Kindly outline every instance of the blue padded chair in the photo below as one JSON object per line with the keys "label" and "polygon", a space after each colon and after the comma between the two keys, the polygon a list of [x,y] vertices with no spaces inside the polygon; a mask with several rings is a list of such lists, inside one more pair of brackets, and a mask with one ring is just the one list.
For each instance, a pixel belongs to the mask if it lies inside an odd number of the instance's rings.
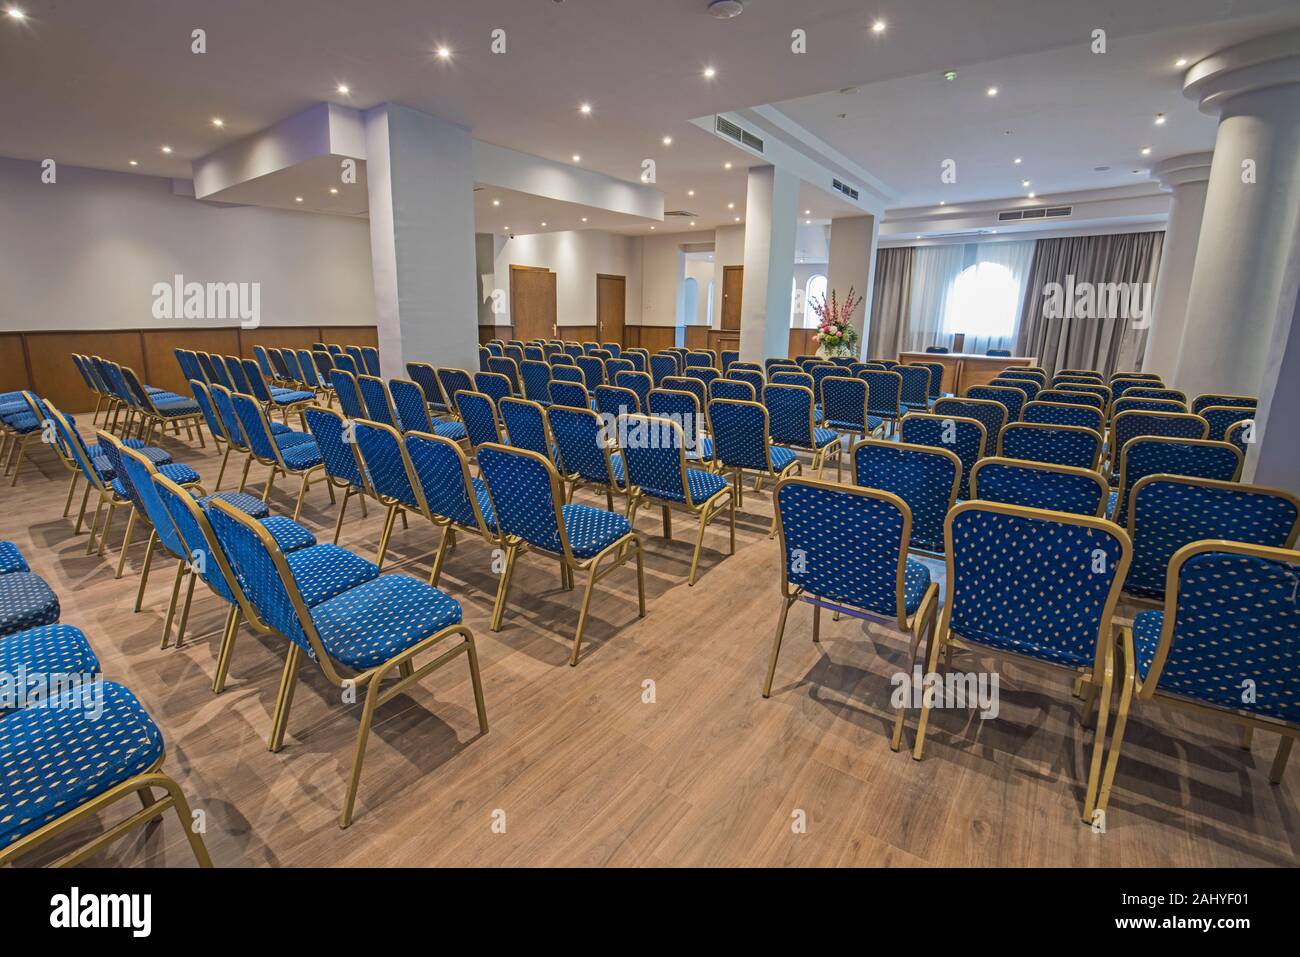
{"label": "blue padded chair", "polygon": [[600,346],[598,342],[584,341],[581,345],[583,355],[591,355],[600,350]]}
{"label": "blue padded chair", "polygon": [[581,385],[586,389],[586,378],[582,371],[576,365],[553,365],[551,369],[551,382],[558,381]]}
{"label": "blue padded chair", "polygon": [[732,365],[739,360],[740,351],[728,350],[722,350],[720,354],[721,369],[724,375],[727,375]]}
{"label": "blue padded chair", "polygon": [[577,343],[566,342],[562,347],[565,354],[576,361],[576,358],[585,354],[583,347]]}
{"label": "blue padded chair", "polygon": [[623,373],[636,371],[633,363],[629,359],[615,357],[610,359],[605,360],[605,378],[607,384],[616,384],[618,375]]}
{"label": "blue padded chair", "polygon": [[632,370],[634,371],[621,371],[615,376],[614,383],[617,387],[628,389],[637,394],[641,411],[648,409],[649,394],[655,386],[652,378],[648,373]]}
{"label": "blue padded chair", "polygon": [[1202,406],[1198,414],[1207,421],[1209,427],[1208,438],[1212,440],[1224,440],[1230,428],[1240,422],[1254,421],[1256,413],[1253,408],[1246,408],[1239,406]]}
{"label": "blue padded chair", "polygon": [[443,529],[429,582],[437,586],[447,549],[455,543],[455,527],[477,532],[489,545],[499,545],[497,523],[485,482],[480,478],[472,478],[464,451],[457,443],[438,435],[416,432],[405,435],[407,457],[424,499],[424,506],[435,525]]}
{"label": "blue padded chair", "polygon": [[1110,379],[1109,384],[1113,399],[1117,399],[1126,394],[1128,390],[1138,388],[1150,388],[1155,382],[1159,388],[1159,380],[1140,377],[1127,376],[1123,377],[1117,376]]}
{"label": "blue padded chair", "polygon": [[1081,405],[1096,409],[1104,415],[1106,411],[1106,401],[1100,396],[1087,392],[1049,388],[1041,390],[1037,395],[1035,401],[1056,404],[1068,404]]}
{"label": "blue padded chair", "polygon": [[769,412],[770,439],[775,445],[812,452],[811,467],[817,470],[820,478],[828,458],[833,458],[836,465],[836,481],[842,480],[842,446],[839,433],[831,429],[817,427],[815,423],[815,404],[813,391],[800,385],[766,385],[763,392],[763,404]]}
{"label": "blue padded chair", "polygon": [[[94,682],[100,679],[101,670],[99,661],[82,631],[70,625],[51,623],[11,633],[0,638],[0,675],[5,675],[5,694],[0,697],[0,720],[24,710],[55,706],[56,701],[51,699],[63,687],[81,682]],[[10,811],[0,810],[0,820],[5,820]],[[12,771],[7,765],[2,780]]]}
{"label": "blue padded chair", "polygon": [[676,356],[665,353],[658,353],[650,356],[650,370],[655,388],[660,387],[666,377],[677,376],[679,372],[679,365]]}
{"label": "blue padded chair", "polygon": [[287,380],[292,387],[307,390],[307,383],[299,364],[296,351],[291,348],[281,348],[278,352],[288,373]]}
{"label": "blue padded chair", "polygon": [[401,432],[420,431],[441,435],[453,441],[464,442],[467,437],[463,423],[432,418],[422,387],[414,381],[403,379],[393,379],[388,382],[388,392],[391,398],[393,411],[396,417],[396,425]]}
{"label": "blue padded chair", "polygon": [[[295,521],[299,518],[306,493],[317,474],[323,472],[323,456],[315,441],[305,433],[292,432],[276,434],[272,431],[265,409],[250,396],[234,395],[231,399],[250,449],[241,478],[240,491],[245,487],[249,470],[253,461],[269,467],[262,496],[262,502],[267,502],[277,475],[298,476],[300,481],[293,517]],[[333,497],[333,486],[326,483],[329,494]]]}
{"label": "blue padded chair", "polygon": [[[438,367],[435,372],[442,394],[446,401],[448,414],[459,416],[458,408],[455,402],[455,394],[460,391],[477,391],[469,373],[461,369],[449,367]],[[426,396],[429,394],[426,388]]]}
{"label": "blue padded chair", "polygon": [[15,572],[28,572],[30,569],[20,550],[13,541],[0,541],[0,575],[9,574]]}
{"label": "blue padded chair", "polygon": [[1005,369],[998,374],[998,378],[1007,379],[1025,379],[1035,382],[1041,389],[1047,387],[1048,378],[1045,372],[1027,368],[1012,368]]}
{"label": "blue padded chair", "polygon": [[870,414],[869,409],[867,381],[857,376],[829,376],[821,382],[824,427],[859,440],[876,434],[882,430],[884,421],[881,417]]}
{"label": "blue padded chair", "polygon": [[933,407],[933,414],[948,417],[962,417],[975,419],[985,426],[984,454],[989,454],[997,448],[998,437],[1007,423],[1007,407],[999,401],[958,397],[945,397],[938,400]]}
{"label": "blue padded chair", "polygon": [[[321,572],[294,566],[264,527],[219,500],[208,513],[214,532],[262,622],[288,640],[288,651],[274,714],[269,746],[272,751],[281,750],[302,653],[314,659],[330,683],[341,688],[365,689],[365,696],[353,764],[340,817],[341,828],[351,824],[366,742],[377,706],[410,688],[434,670],[463,653],[467,656],[481,735],[488,730],[473,634],[463,625],[460,605],[449,595],[406,575],[381,575],[310,606],[303,590]],[[439,644],[458,635],[461,640],[417,667],[414,658],[438,649]],[[336,546],[314,546],[318,549],[332,549]],[[395,678],[385,689],[384,681]]]}
{"label": "blue padded chair", "polygon": [[701,405],[696,392],[657,388],[649,394],[648,411],[651,416],[670,418],[682,426],[688,462],[702,463],[709,469],[714,468],[716,458],[714,441],[711,436],[704,434],[707,422],[704,412],[705,407]]}
{"label": "blue padded chair", "polygon": [[886,435],[890,429],[896,429],[902,413],[901,399],[903,387],[902,375],[892,370],[869,369],[858,373],[858,377],[868,384],[868,410],[869,414],[882,420],[885,425]]}
{"label": "blue padded chair", "polygon": [[520,374],[522,382],[522,396],[530,400],[536,402],[544,407],[550,405],[549,390],[549,384],[551,377],[550,367],[544,361],[526,360],[521,365]]}
{"label": "blue padded chair", "polygon": [[1109,410],[1112,417],[1127,411],[1151,411],[1181,413],[1187,413],[1187,406],[1183,403],[1171,400],[1144,398],[1136,396],[1131,392],[1113,402]]}
{"label": "blue padded chair", "polygon": [[1125,594],[1140,601],[1164,601],[1169,564],[1179,549],[1194,542],[1219,539],[1275,548],[1294,548],[1300,524],[1300,501],[1289,492],[1234,482],[1153,473],[1136,482],[1125,519],[1134,548],[1134,559],[1124,586]]}
{"label": "blue padded chair", "polygon": [[1021,389],[1026,393],[1026,402],[1033,401],[1043,387],[1037,382],[1031,379],[1006,377],[1001,375],[986,383],[991,386],[1001,386]]}
{"label": "blue padded chair", "polygon": [[424,398],[432,415],[442,416],[452,414],[452,410],[449,396],[445,395],[434,367],[426,363],[414,362],[408,362],[406,366],[409,378],[418,384],[424,394]]}
{"label": "blue padded chair", "polygon": [[[234,450],[249,456],[251,449],[239,416],[235,409],[233,393],[223,387],[214,384],[206,391],[227,438],[228,446],[227,451]],[[307,441],[309,437],[305,437],[281,422],[271,422],[268,418],[267,422],[276,441],[291,445]],[[250,462],[246,462],[239,491],[244,491]],[[168,475],[183,484],[187,481]],[[223,475],[225,462],[223,458]]]}
{"label": "blue padded chair", "polygon": [[563,465],[551,434],[546,411],[536,402],[507,396],[498,403],[498,411],[508,444],[513,447],[529,450],[548,457],[557,468],[563,470]]}
{"label": "blue padded chair", "polygon": [[505,377],[509,386],[509,395],[522,395],[522,386],[519,365],[514,358],[508,356],[504,357],[489,357],[487,371]]}
{"label": "blue padded chair", "polygon": [[671,510],[676,508],[698,516],[699,524],[688,579],[688,587],[695,583],[705,527],[726,508],[730,513],[730,554],[735,554],[735,495],[723,476],[714,472],[687,467],[685,433],[680,424],[670,419],[633,414],[620,419],[620,432],[627,436],[622,452],[630,485],[629,520],[634,525],[637,509],[643,504],[660,505],[665,539],[672,539]]}
{"label": "blue padded chair", "polygon": [[[149,391],[130,367],[121,366],[117,369],[134,399],[135,411],[140,418],[139,438],[152,445],[155,429],[160,436],[165,433],[167,424],[171,424],[174,433],[179,434],[179,427],[185,427],[189,438],[193,438],[193,430],[197,430],[201,448],[205,445],[201,427],[201,412],[193,399],[166,392]],[[124,434],[129,434],[129,429],[124,429]]]}
{"label": "blue padded chair", "polygon": [[1094,470],[1098,468],[1104,440],[1100,432],[1077,426],[1014,422],[1001,431],[997,454],[1002,457],[1059,465],[1065,465],[1087,470]]}
{"label": "blue padded chair", "polygon": [[597,386],[594,397],[597,411],[602,415],[611,416],[616,420],[618,416],[625,414],[640,414],[643,410],[640,398],[637,393],[630,389],[607,385]]}
{"label": "blue padded chair", "polygon": [[363,346],[360,351],[364,367],[369,374],[375,376],[381,376],[381,369],[378,350],[374,347],[370,346]]}
{"label": "blue padded chair", "polygon": [[314,403],[316,398],[314,393],[296,389],[271,391],[261,374],[256,362],[246,359],[242,362],[249,382],[251,394],[261,404],[263,409],[269,414],[277,408],[280,412],[283,420],[287,425],[289,413],[298,412],[301,420],[301,412],[306,406]]}
{"label": "blue padded chair", "polygon": [[254,360],[257,364],[260,372],[265,379],[272,380],[278,377],[276,370],[272,367],[266,347],[256,343],[252,348],[254,356]]}
{"label": "blue padded chair", "polygon": [[[782,604],[762,694],[769,698],[789,611],[800,599],[813,606],[813,641],[818,643],[822,608],[884,624],[891,623],[911,637],[911,658],[915,662],[922,632],[929,623],[932,638],[939,592],[924,564],[906,555],[912,517],[906,503],[896,495],[877,489],[847,487],[800,478],[786,478],[776,486],[775,505],[782,555]],[[904,710],[898,708],[890,747],[896,750],[900,747]]]}
{"label": "blue padded chair", "polygon": [[508,376],[500,373],[486,372],[477,372],[473,377],[475,390],[489,396],[497,404],[502,399],[515,394]]}
{"label": "blue padded chair", "polygon": [[324,395],[326,391],[323,381],[320,376],[312,353],[304,348],[296,351],[297,362],[300,369],[301,380],[306,390],[312,391],[318,399]]}
{"label": "blue padded chair", "polygon": [[900,405],[903,412],[914,411],[927,412],[930,408],[930,388],[931,370],[925,366],[910,364],[897,366],[893,371],[901,377]]}
{"label": "blue padded chair", "polygon": [[344,491],[335,527],[333,542],[338,543],[347,506],[352,496],[359,496],[364,518],[367,514],[366,497],[378,498],[356,452],[354,420],[348,420],[332,409],[309,407],[305,412],[306,421],[311,435],[321,453],[324,476],[331,489]]}
{"label": "blue padded chair", "polygon": [[649,374],[650,368],[650,354],[647,349],[639,348],[629,348],[624,350],[621,356],[632,363],[634,371]]}
{"label": "blue padded chair", "polygon": [[589,392],[594,392],[595,388],[605,382],[604,361],[589,354],[575,358],[576,366],[580,369],[583,375],[585,384]]}
{"label": "blue padded chair", "polygon": [[710,400],[717,398],[729,399],[741,401],[756,401],[759,395],[750,383],[726,378],[716,378],[708,384],[708,396]]}
{"label": "blue padded chair", "polygon": [[476,391],[457,391],[453,397],[458,413],[466,429],[471,450],[476,450],[484,443],[501,441],[502,437],[495,404],[490,396]]}
{"label": "blue padded chair", "polygon": [[1101,400],[1103,410],[1109,410],[1114,397],[1109,387],[1096,383],[1072,382],[1067,381],[1054,385],[1053,390],[1058,391],[1083,393],[1095,396]]}
{"label": "blue padded chair", "polygon": [[[578,486],[588,485],[605,490],[608,511],[614,511],[613,492],[628,493],[625,464],[622,453],[612,448],[613,442],[609,430],[609,422],[586,406],[553,405],[547,413],[554,440],[571,482],[567,497],[570,502]],[[625,511],[630,510],[630,499],[625,506]]]}
{"label": "blue padded chair", "polygon": [[[755,491],[760,490],[763,478],[771,478],[775,482],[794,474],[802,474],[802,466],[793,450],[772,444],[768,409],[759,403],[717,399],[708,404],[709,421],[713,424],[714,457],[721,471],[732,473],[737,507],[743,505],[743,472],[756,473]],[[769,537],[775,537],[775,519]],[[652,402],[652,413],[657,413]]]}
{"label": "blue padded chair", "polygon": [[1220,716],[1247,729],[1279,733],[1281,738],[1268,778],[1280,784],[1294,740],[1300,735],[1300,683],[1297,679],[1297,656],[1300,645],[1300,613],[1294,596],[1300,572],[1300,553],[1294,550],[1210,539],[1182,546],[1171,560],[1168,575],[1171,585],[1162,610],[1139,611],[1131,628],[1121,629],[1122,664],[1120,700],[1098,806],[1104,813],[1120,756],[1130,706],[1134,698],[1205,716]]}
{"label": "blue padded chair", "polygon": [[1150,388],[1132,388],[1126,391],[1125,397],[1149,399],[1157,399],[1176,402],[1180,404],[1186,409],[1187,403],[1187,396],[1183,391],[1158,387]]}
{"label": "blue padded chair", "polygon": [[782,367],[778,367],[769,373],[767,384],[790,385],[798,385],[811,389],[815,386],[812,375],[797,369]]}
{"label": "blue padded chair", "polygon": [[1196,396],[1191,403],[1190,411],[1195,414],[1202,414],[1203,410],[1210,407],[1233,407],[1249,409],[1253,411],[1257,409],[1258,399],[1254,397],[1207,393]]}
{"label": "blue padded chair", "polygon": [[386,382],[380,377],[364,374],[356,378],[364,407],[364,415],[359,417],[397,427],[397,417]]}
{"label": "blue padded chair", "polygon": [[1019,421],[1024,407],[1028,400],[1028,393],[1023,389],[1017,387],[1005,386],[980,385],[969,387],[966,391],[967,398],[1000,402],[1007,410],[1007,423],[1013,423]]}
{"label": "blue padded chair", "polygon": [[593,401],[582,383],[553,379],[550,384],[549,389],[552,407],[557,406],[592,409]]}
{"label": "blue padded chair", "polygon": [[1108,499],[1108,486],[1103,476],[1097,471],[1010,458],[986,457],[975,464],[970,477],[970,498],[980,500],[1040,509],[1100,517],[1104,515]]}
{"label": "blue padded chair", "polygon": [[709,383],[721,377],[721,373],[717,369],[706,366],[691,366],[686,369],[683,377],[697,380],[703,383],[706,389]]}
{"label": "blue padded chair", "polygon": [[637,565],[639,616],[645,616],[643,551],[641,539],[626,516],[580,504],[564,504],[559,475],[550,461],[542,455],[489,442],[478,449],[478,459],[505,547],[505,560],[492,621],[492,630],[499,632],[515,560],[522,551],[532,548],[560,559],[562,584],[571,589],[575,570],[588,573],[569,665],[576,666],[594,584],[634,554]]}
{"label": "blue padded chair", "polygon": [[0,642],[7,636],[33,628],[58,622],[60,614],[59,599],[43,578],[29,571],[16,570],[0,576]]}
{"label": "blue padded chair", "polygon": [[1111,630],[1112,616],[1131,557],[1131,543],[1122,529],[1102,519],[982,501],[969,501],[954,508],[945,524],[947,595],[935,639],[928,648],[920,715],[913,756],[920,760],[935,687],[940,654],[951,648],[967,647],[1050,668],[1062,669],[1086,685],[1084,719],[1099,702],[1092,757],[1085,790],[1083,821],[1094,823],[1115,667]]}
{"label": "blue padded chair", "polygon": [[189,805],[179,786],[162,771],[164,743],[162,734],[133,694],[117,682],[83,683],[65,690],[45,707],[20,709],[0,720],[0,812],[0,866],[7,866],[53,839],[84,831],[86,823],[98,820],[101,811],[135,794],[145,808],[58,858],[56,866],[75,866],[129,831],[156,820],[173,808],[200,867],[213,866],[200,834],[195,830]]}
{"label": "blue padded chair", "polygon": [[1022,422],[1052,425],[1068,425],[1089,428],[1101,434],[1104,429],[1104,417],[1101,410],[1091,406],[1035,400],[1026,404],[1022,413]]}
{"label": "blue padded chair", "polygon": [[699,350],[694,351],[688,351],[685,356],[685,369],[693,368],[712,367],[716,368],[716,357],[711,351]]}
{"label": "blue padded chair", "polygon": [[903,417],[899,432],[899,441],[906,444],[943,448],[956,453],[961,465],[961,477],[958,493],[959,498],[968,498],[970,473],[976,463],[989,452],[984,424],[977,419],[971,417],[920,413],[909,413]]}
{"label": "blue padded chair", "polygon": [[344,348],[345,353],[352,358],[357,370],[357,374],[369,374],[362,348],[356,345],[345,345]]}
{"label": "blue padded chair", "polygon": [[853,446],[853,485],[892,492],[907,503],[912,516],[911,532],[908,547],[916,551],[942,552],[944,519],[953,506],[960,486],[961,462],[956,453],[949,448],[907,444],[895,441],[869,439]]}
{"label": "blue padded chair", "polygon": [[1186,413],[1175,413],[1159,411],[1131,410],[1116,415],[1112,421],[1108,450],[1112,484],[1118,484],[1121,476],[1123,451],[1127,443],[1135,438],[1146,436],[1163,436],[1182,439],[1204,440],[1208,437],[1209,424],[1199,416]]}
{"label": "blue padded chair", "polygon": [[541,345],[526,344],[523,349],[524,361],[540,361],[544,363],[546,358],[546,353]]}
{"label": "blue padded chair", "polygon": [[708,404],[708,385],[703,379],[688,375],[683,376],[666,378],[661,388],[667,390],[689,392],[694,396],[701,410],[707,410]]}
{"label": "blue padded chair", "polygon": [[488,364],[494,353],[485,345],[480,345],[477,350],[478,354],[478,371],[488,371]]}
{"label": "blue padded chair", "polygon": [[1126,446],[1120,462],[1119,490],[1113,494],[1108,513],[1113,520],[1122,524],[1126,522],[1129,508],[1130,491],[1146,476],[1156,474],[1176,475],[1230,482],[1239,481],[1245,457],[1232,443],[1206,440],[1182,439],[1165,436],[1142,436],[1131,440]]}
{"label": "blue padded chair", "polygon": [[346,372],[355,377],[364,371],[357,366],[356,362],[350,355],[345,352],[338,352],[333,354],[333,369]]}
{"label": "blue padded chair", "polygon": [[344,354],[342,346],[336,343],[328,343],[326,346],[328,352],[334,357]]}
{"label": "blue padded chair", "polygon": [[929,382],[928,399],[930,405],[945,394],[942,390],[943,379],[946,371],[944,363],[934,362],[913,362],[912,365],[929,369],[931,374]]}
{"label": "blue padded chair", "polygon": [[1104,386],[1104,380],[1100,373],[1088,372],[1074,372],[1067,371],[1056,374],[1051,381],[1052,388],[1057,388],[1066,384],[1082,384],[1098,386]]}
{"label": "blue padded chair", "polygon": [[755,397],[761,395],[761,390],[766,384],[766,378],[762,370],[756,367],[752,368],[746,367],[753,364],[733,363],[726,377],[731,380],[745,382],[752,386],[754,390]]}

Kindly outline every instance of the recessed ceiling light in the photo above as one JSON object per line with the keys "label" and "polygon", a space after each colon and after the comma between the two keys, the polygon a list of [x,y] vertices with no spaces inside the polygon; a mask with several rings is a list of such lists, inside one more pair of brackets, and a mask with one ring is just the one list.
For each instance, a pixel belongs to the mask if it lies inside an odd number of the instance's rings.
{"label": "recessed ceiling light", "polygon": [[133,159],[131,159],[127,162],[132,166],[138,166],[138,162]]}
{"label": "recessed ceiling light", "polygon": [[1031,191],[1027,194],[1028,198],[1032,199],[1036,198],[1036,193]]}
{"label": "recessed ceiling light", "polygon": [[544,221],[540,223],[541,228],[542,227],[546,227],[547,225],[548,224]]}
{"label": "recessed ceiling light", "polygon": [[161,151],[166,154],[170,154],[172,151],[172,147],[165,145],[161,146]]}
{"label": "recessed ceiling light", "polygon": [[877,20],[871,25],[872,32],[878,34],[883,33],[886,29],[887,25],[884,20]]}
{"label": "recessed ceiling light", "polygon": [[711,79],[715,77],[716,73],[715,68],[711,66],[707,66],[703,72],[703,76],[707,79]]}
{"label": "recessed ceiling light", "polygon": [[696,225],[696,221],[692,221],[688,224],[692,227],[694,227]]}
{"label": "recessed ceiling light", "polygon": [[1015,165],[1020,165],[1022,162],[1022,157],[1015,157],[1013,161]]}
{"label": "recessed ceiling light", "polygon": [[346,95],[350,93],[350,88],[345,84],[339,84],[337,87],[337,91],[339,94]]}
{"label": "recessed ceiling light", "polygon": [[997,86],[993,86],[988,88],[987,92],[987,96],[994,97],[998,95],[999,90]]}
{"label": "recessed ceiling light", "polygon": [[220,128],[224,127],[224,120],[219,117],[214,117],[211,122],[214,127]]}
{"label": "recessed ceiling light", "polygon": [[724,169],[728,169],[728,170],[732,168],[732,163],[728,161],[724,163]]}
{"label": "recessed ceiling light", "polygon": [[584,114],[590,114],[592,110],[591,104],[583,102],[579,107],[580,112]]}
{"label": "recessed ceiling light", "polygon": [[811,214],[811,210],[809,209],[805,209],[804,211],[804,215],[807,216]]}
{"label": "recessed ceiling light", "polygon": [[735,207],[735,202],[731,202],[727,204],[727,208],[730,209],[734,209]]}
{"label": "recessed ceiling light", "polygon": [[708,13],[716,19],[729,19],[741,15],[744,11],[743,3],[738,0],[713,0],[706,8]]}
{"label": "recessed ceiling light", "polygon": [[440,59],[448,59],[451,55],[451,50],[444,46],[437,49],[436,54]]}
{"label": "recessed ceiling light", "polygon": [[303,197],[299,196],[295,196],[295,202],[299,203],[303,202]]}
{"label": "recessed ceiling light", "polygon": [[1175,67],[1182,67],[1186,65],[1188,61],[1186,57],[1179,57],[1175,62]]}
{"label": "recessed ceiling light", "polygon": [[922,239],[922,237],[919,233],[915,238],[918,240]]}
{"label": "recessed ceiling light", "polygon": [[996,229],[992,229],[991,232],[991,234],[997,234],[998,231]]}
{"label": "recessed ceiling light", "polygon": [[577,163],[581,161],[581,157],[580,154],[573,154],[572,159],[573,163]]}
{"label": "recessed ceiling light", "polygon": [[946,205],[946,201],[939,201],[939,203],[938,205],[942,206]]}
{"label": "recessed ceiling light", "polygon": [[691,189],[687,191],[687,195],[691,197],[695,196],[695,190]]}
{"label": "recessed ceiling light", "polygon": [[338,188],[332,186],[329,190],[330,194],[337,194],[338,192]]}
{"label": "recessed ceiling light", "polygon": [[11,6],[7,8],[6,13],[9,18],[20,21],[25,20],[26,16],[25,12],[19,8]]}
{"label": "recessed ceiling light", "polygon": [[502,228],[508,233],[511,229],[510,225],[506,225]]}
{"label": "recessed ceiling light", "polygon": [[500,205],[500,200],[498,199],[493,199],[491,204],[495,207],[499,207]]}
{"label": "recessed ceiling light", "polygon": [[1166,121],[1165,114],[1161,112],[1156,114],[1154,121],[1155,125],[1164,125]]}
{"label": "recessed ceiling light", "polygon": [[1152,151],[1152,147],[1143,147],[1140,151],[1141,155],[1145,156],[1150,155]]}
{"label": "recessed ceiling light", "polygon": [[581,221],[585,223],[586,222],[588,221],[588,217],[585,217],[585,216],[581,218]]}
{"label": "recessed ceiling light", "polygon": [[953,81],[958,76],[957,71],[951,69],[944,72],[942,76],[945,81]]}
{"label": "recessed ceiling light", "polygon": [[656,227],[652,225],[648,228],[650,228],[650,230],[655,230]]}
{"label": "recessed ceiling light", "polygon": [[673,140],[671,136],[665,136],[662,140],[663,145],[668,146],[672,144]]}
{"label": "recessed ceiling light", "polygon": [[805,222],[805,224],[811,224],[811,219],[806,219]]}
{"label": "recessed ceiling light", "polygon": [[1030,184],[1030,180],[1026,179],[1022,181],[1022,187],[1028,187]]}
{"label": "recessed ceiling light", "polygon": [[733,218],[735,222],[739,222],[741,221],[741,217],[737,216]]}

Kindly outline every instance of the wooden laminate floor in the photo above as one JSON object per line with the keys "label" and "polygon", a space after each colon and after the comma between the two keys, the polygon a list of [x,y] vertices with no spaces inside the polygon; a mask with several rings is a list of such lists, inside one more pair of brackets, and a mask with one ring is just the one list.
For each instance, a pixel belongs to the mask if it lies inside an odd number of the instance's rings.
{"label": "wooden laminate floor", "polygon": [[[771,496],[746,492],[735,556],[727,556],[725,523],[709,528],[696,586],[685,585],[696,525],[677,513],[672,542],[663,540],[657,509],[637,518],[647,544],[647,616],[638,620],[633,565],[598,584],[580,664],[567,666],[581,589],[561,592],[556,564],[532,554],[520,559],[502,632],[487,630],[496,578],[489,547],[465,534],[445,565],[442,586],[459,599],[477,639],[491,731],[479,737],[467,671],[460,659],[379,710],[368,748],[355,822],[346,832],[336,826],[360,712],[305,664],[282,753],[265,746],[284,643],[242,629],[225,694],[210,692],[225,604],[199,590],[185,647],[159,650],[159,637],[171,580],[171,562],[155,563],[142,613],[131,613],[144,546],[139,534],[122,581],[112,578],[124,522],[119,519],[106,557],[89,557],[62,511],[68,473],[43,447],[14,490],[4,486],[0,538],[13,539],[61,597],[62,620],[84,629],[108,676],[133,688],[165,733],[168,769],[206,819],[206,843],[217,865],[819,865],[1132,866],[1295,865],[1300,859],[1300,761],[1293,761],[1280,787],[1266,780],[1277,737],[1260,734],[1248,752],[1231,727],[1145,707],[1132,718],[1104,835],[1078,820],[1091,735],[1080,728],[1068,681],[968,653],[954,660],[964,670],[1001,667],[1001,714],[984,722],[968,711],[935,712],[923,762],[889,750],[891,674],[907,667],[907,645],[888,629],[858,621],[824,622],[820,648],[811,642],[811,607],[793,610],[771,700],[759,695],[778,609],[777,545],[769,539]],[[174,817],[113,847],[94,862],[127,866],[192,866],[193,860]],[[424,520],[412,517],[409,530],[396,529],[390,554],[397,569],[427,578],[436,534]],[[340,543],[373,558],[382,519],[377,508],[365,520],[353,504]],[[322,487],[311,491],[302,520],[328,542],[336,513]],[[167,439],[176,460],[195,466],[211,490],[218,460],[212,451]],[[274,510],[291,513],[290,483],[281,481],[271,499]],[[264,469],[254,466],[251,489],[260,495]]]}

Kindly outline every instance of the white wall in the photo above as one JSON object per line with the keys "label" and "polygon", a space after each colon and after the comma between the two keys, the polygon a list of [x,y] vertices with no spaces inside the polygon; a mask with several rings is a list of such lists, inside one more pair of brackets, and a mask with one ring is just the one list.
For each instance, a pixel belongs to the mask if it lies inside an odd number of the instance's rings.
{"label": "white wall", "polygon": [[723,270],[725,266],[732,265],[744,266],[744,224],[731,226],[718,228],[715,232],[714,272],[715,284],[715,300],[710,324],[715,329],[721,329],[722,290],[723,286]]}
{"label": "white wall", "polygon": [[[675,327],[680,321],[684,325],[684,302],[682,285],[686,274],[686,261],[682,245],[707,243],[712,236],[706,232],[693,232],[646,236],[640,239],[642,271],[641,325]],[[702,297],[707,298],[707,284],[702,289]]]}
{"label": "white wall", "polygon": [[[594,325],[596,321],[596,274],[622,275],[626,277],[626,324],[637,324],[641,321],[642,274],[638,239],[599,230],[580,230],[517,236],[514,240],[504,236],[492,237],[493,256],[492,271],[495,286],[489,287],[483,279],[479,298],[490,295],[492,287],[503,290],[502,312],[495,315],[481,304],[478,311],[480,324],[509,324],[510,287],[509,280],[510,265],[544,267],[556,273],[557,321],[559,325]],[[478,270],[481,275],[487,272],[482,250]],[[478,234],[477,243],[480,250],[484,249],[484,234]]]}
{"label": "white wall", "polygon": [[[219,207],[172,193],[171,180],[59,165],[56,184],[42,184],[38,162],[0,159],[0,330],[192,327],[203,321],[154,319],[152,286],[182,273],[187,282],[260,282],[262,325],[366,325],[375,323],[368,223],[364,220],[255,207]],[[214,325],[231,326],[234,320],[211,320]]]}
{"label": "white wall", "polygon": [[709,286],[714,280],[714,263],[706,259],[687,259],[685,263],[685,277],[695,279],[698,289],[695,314],[687,317],[687,324],[692,325],[706,326],[710,325],[711,319],[709,312]]}

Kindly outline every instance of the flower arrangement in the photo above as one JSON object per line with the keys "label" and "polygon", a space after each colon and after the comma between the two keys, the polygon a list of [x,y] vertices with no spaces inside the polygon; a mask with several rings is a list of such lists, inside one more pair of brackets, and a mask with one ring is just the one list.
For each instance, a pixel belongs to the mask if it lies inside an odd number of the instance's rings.
{"label": "flower arrangement", "polygon": [[810,305],[819,320],[818,330],[813,337],[813,341],[819,343],[827,357],[853,355],[859,337],[851,322],[851,318],[858,305],[863,301],[852,286],[842,304],[838,302],[835,290],[831,290],[829,297],[823,296],[819,301],[814,298]]}

